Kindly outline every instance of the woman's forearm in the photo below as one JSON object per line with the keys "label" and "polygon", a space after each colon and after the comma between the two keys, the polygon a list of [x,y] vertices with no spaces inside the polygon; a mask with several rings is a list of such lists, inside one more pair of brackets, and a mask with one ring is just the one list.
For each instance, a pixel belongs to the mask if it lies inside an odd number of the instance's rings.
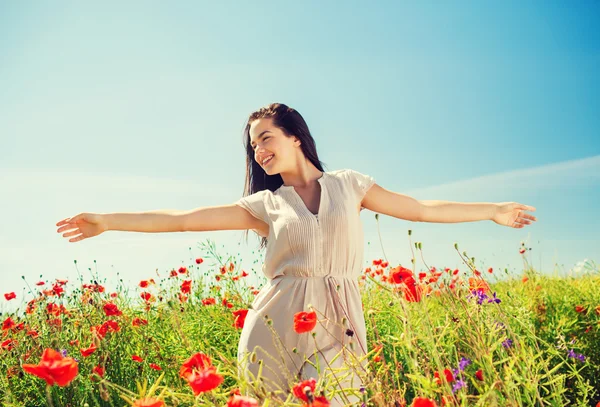
{"label": "woman's forearm", "polygon": [[113,213],[103,214],[107,225],[107,230],[143,232],[151,233],[168,232],[184,232],[182,211],[178,210],[154,210],[154,211],[127,213]]}
{"label": "woman's forearm", "polygon": [[483,202],[472,203],[432,200],[419,201],[425,206],[422,222],[445,223],[452,223],[467,222],[485,220],[491,220],[496,210],[497,205],[495,203]]}

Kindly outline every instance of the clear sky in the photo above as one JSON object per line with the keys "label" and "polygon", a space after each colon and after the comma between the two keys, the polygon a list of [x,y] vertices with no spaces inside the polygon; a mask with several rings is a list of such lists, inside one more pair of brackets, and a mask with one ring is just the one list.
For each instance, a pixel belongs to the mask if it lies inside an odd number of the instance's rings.
{"label": "clear sky", "polygon": [[[76,278],[75,258],[86,279],[95,263],[110,287],[120,278],[136,283],[205,255],[198,245],[210,238],[224,255],[239,253],[245,270],[260,273],[261,255],[255,251],[259,241],[251,231],[247,245],[241,231],[157,234],[111,232],[73,244],[56,232],[58,220],[84,212],[132,212],[159,209],[184,209],[233,203],[242,196],[245,172],[242,129],[250,112],[271,102],[282,102],[297,109],[308,122],[326,171],[348,168],[373,176],[382,187],[420,199],[472,202],[516,201],[536,207],[537,222],[520,230],[503,227],[490,221],[453,224],[415,223],[381,215],[382,250],[373,211],[362,211],[365,234],[365,265],[385,254],[392,265],[410,266],[411,252],[406,233],[411,228],[413,241],[421,241],[427,265],[467,269],[453,247],[455,241],[484,268],[504,269],[519,274],[524,266],[518,251],[522,240],[532,249],[527,257],[543,272],[567,271],[584,258],[600,262],[600,34],[598,2],[434,2],[236,2],[63,2],[39,1],[34,3],[4,2],[0,3],[0,223],[0,281],[3,292],[15,290],[22,300],[26,280]],[[418,255],[417,269],[426,268]]]}

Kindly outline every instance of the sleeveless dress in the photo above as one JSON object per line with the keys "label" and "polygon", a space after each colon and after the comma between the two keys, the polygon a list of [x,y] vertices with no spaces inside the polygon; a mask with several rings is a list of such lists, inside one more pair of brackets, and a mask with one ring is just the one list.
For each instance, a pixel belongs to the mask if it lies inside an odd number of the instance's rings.
{"label": "sleeveless dress", "polygon": [[[321,195],[318,215],[311,213],[293,187],[283,185],[275,191],[263,190],[242,198],[235,203],[268,224],[270,229],[262,271],[268,280],[255,298],[246,316],[238,347],[238,373],[251,382],[255,383],[260,368],[263,387],[285,400],[295,384],[313,376],[318,382],[323,374],[330,374],[332,370],[344,366],[352,367],[334,374],[340,384],[335,392],[354,387],[356,395],[362,383],[359,376],[366,377],[366,360],[359,362],[358,358],[367,353],[366,330],[362,303],[358,283],[363,267],[364,236],[360,216],[360,203],[368,190],[375,182],[374,178],[350,169],[323,172],[320,179]],[[314,310],[317,314],[317,324],[311,332],[298,334],[294,329],[294,315],[299,312],[309,312]],[[326,394],[332,406],[349,405],[345,400],[358,404],[360,398],[345,391],[346,396]],[[321,374],[309,363],[303,363],[307,359],[317,365]],[[273,322],[270,326],[266,324],[265,315]]]}

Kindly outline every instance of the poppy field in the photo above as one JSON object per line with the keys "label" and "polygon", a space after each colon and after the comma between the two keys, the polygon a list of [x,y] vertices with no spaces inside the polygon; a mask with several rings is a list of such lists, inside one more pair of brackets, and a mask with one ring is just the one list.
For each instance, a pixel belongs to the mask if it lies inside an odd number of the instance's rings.
{"label": "poppy field", "polygon": [[[459,269],[428,267],[421,242],[411,243],[412,266],[391,265],[385,259],[370,259],[359,280],[368,337],[368,353],[361,362],[344,369],[358,369],[363,384],[357,388],[339,389],[336,377],[344,373],[343,369],[309,380],[299,381],[290,387],[285,403],[265,392],[260,380],[246,381],[237,376],[237,345],[246,314],[261,286],[248,285],[249,272],[241,268],[234,258],[223,259],[210,241],[199,245],[205,255],[190,257],[189,264],[176,265],[170,270],[154,273],[130,288],[119,283],[114,291],[105,288],[106,282],[90,268],[75,281],[39,277],[39,281],[24,281],[25,293],[3,292],[0,300],[21,305],[11,312],[1,313],[0,400],[3,406],[131,406],[142,407],[189,406],[329,406],[334,394],[353,394],[362,400],[359,406],[600,406],[600,269],[592,269],[578,277],[556,278],[533,268],[528,259],[530,249],[523,244],[517,248],[523,260],[523,269],[515,275],[493,267],[475,267],[476,260],[454,246],[465,266]],[[316,324],[323,322],[318,310],[309,309],[292,316],[297,335],[310,335]],[[345,330],[352,348],[353,330]],[[423,260],[422,270],[415,266],[417,257]]]}

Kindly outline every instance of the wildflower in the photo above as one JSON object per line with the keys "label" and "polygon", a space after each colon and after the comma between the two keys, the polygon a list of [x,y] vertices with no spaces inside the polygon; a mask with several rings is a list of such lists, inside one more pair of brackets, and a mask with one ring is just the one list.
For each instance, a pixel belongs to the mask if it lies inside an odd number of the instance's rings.
{"label": "wildflower", "polygon": [[216,367],[212,365],[210,357],[202,353],[196,353],[189,358],[180,368],[180,376],[187,380],[195,395],[197,396],[201,393],[210,391],[216,388],[224,381],[224,377],[216,371]]}
{"label": "wildflower", "polygon": [[431,400],[427,398],[417,397],[412,401],[411,407],[437,407],[435,400]]}
{"label": "wildflower", "polygon": [[243,396],[235,394],[234,394],[228,399],[227,403],[227,407],[257,407],[259,406],[257,400],[251,397]]}
{"label": "wildflower", "polygon": [[39,365],[27,364],[22,365],[24,371],[34,375],[46,381],[47,385],[51,386],[56,383],[59,386],[66,386],[78,375],[78,364],[73,358],[67,357],[63,358],[61,354],[50,348],[46,348],[43,353]]}
{"label": "wildflower", "polygon": [[198,258],[196,259],[195,260],[196,264],[200,264],[203,263],[203,259],[202,258]]}
{"label": "wildflower", "polygon": [[133,407],[165,407],[165,405],[163,401],[157,398],[152,397],[148,397],[142,399],[136,400],[132,406]]}
{"label": "wildflower", "polygon": [[585,356],[582,354],[578,354],[573,351],[573,349],[570,349],[567,356],[571,358],[576,358],[582,361],[583,363],[585,360]]}
{"label": "wildflower", "polygon": [[475,376],[478,380],[482,381],[484,380],[483,375],[482,369],[478,369],[475,374]]}
{"label": "wildflower", "polygon": [[[453,380],[454,382],[454,377],[452,373],[449,369],[445,369],[443,372],[445,379],[446,382],[451,383]],[[434,379],[436,383],[436,384],[441,385],[442,381],[440,380],[440,376],[439,372],[436,371],[434,374]]]}
{"label": "wildflower", "polygon": [[506,340],[502,342],[502,344],[505,348],[509,348],[513,344],[513,340],[511,339],[506,339]]}
{"label": "wildflower", "polygon": [[192,281],[190,280],[184,280],[181,286],[181,292],[185,294],[189,294],[191,291],[191,285]]}
{"label": "wildflower", "polygon": [[149,283],[147,280],[142,280],[141,282],[140,280],[139,287],[144,288],[148,287]]}
{"label": "wildflower", "polygon": [[466,383],[462,380],[460,379],[456,381],[457,382],[453,385],[452,392],[453,394],[460,389],[466,387]]}
{"label": "wildflower", "polygon": [[135,317],[132,321],[132,326],[136,326],[135,327],[143,325],[147,325],[148,323],[149,322],[145,319],[142,319],[138,317]]}
{"label": "wildflower", "polygon": [[245,321],[248,311],[248,309],[240,309],[242,310],[237,310],[232,313],[235,317],[234,324],[232,325],[236,328],[238,328],[242,329],[244,325]]}
{"label": "wildflower", "polygon": [[43,281],[38,281],[37,283],[36,281],[36,286],[42,286],[46,283]]}
{"label": "wildflower", "polygon": [[14,339],[10,338],[1,343],[0,346],[1,348],[7,350],[11,350],[15,348],[16,342]]}
{"label": "wildflower", "polygon": [[211,298],[207,298],[202,300],[202,304],[206,306],[207,305],[215,305],[216,303],[216,299],[212,297]]}
{"label": "wildflower", "polygon": [[152,297],[152,295],[150,293],[146,292],[142,292],[140,295],[141,298],[145,301],[149,301]]}
{"label": "wildflower", "polygon": [[106,316],[118,316],[122,315],[122,311],[119,310],[116,304],[109,302],[104,305],[104,309]]}
{"label": "wildflower", "polygon": [[469,287],[469,291],[477,290],[482,292],[485,293],[489,292],[490,288],[487,283],[486,281],[481,278],[476,278],[470,277],[469,279],[468,277]]}
{"label": "wildflower", "polygon": [[309,390],[314,393],[316,386],[316,378],[310,378],[299,383],[295,385],[292,389],[293,394],[299,399],[304,400],[302,401],[309,402],[308,398],[305,391]]}
{"label": "wildflower", "polygon": [[187,272],[187,268],[183,266],[179,268],[178,272],[181,274],[183,274]]}
{"label": "wildflower", "polygon": [[488,303],[495,302],[495,303],[499,303],[502,301],[496,297],[496,292],[494,292],[492,298],[488,299]]}
{"label": "wildflower", "polygon": [[587,310],[584,306],[580,305],[576,305],[575,307],[575,311],[578,313],[587,314]]}
{"label": "wildflower", "polygon": [[295,314],[294,317],[294,330],[299,333],[309,332],[313,330],[317,323],[317,316],[315,311],[310,312],[306,312],[302,311]]}
{"label": "wildflower", "polygon": [[139,363],[143,362],[143,358],[139,357],[141,356],[136,355],[132,355],[132,360],[137,362]]}
{"label": "wildflower", "polygon": [[16,298],[16,296],[15,292],[11,292],[9,293],[5,293],[4,296],[7,301]]}
{"label": "wildflower", "polygon": [[161,367],[156,364],[152,363],[149,363],[149,367],[155,370],[162,370]]}
{"label": "wildflower", "polygon": [[88,348],[84,349],[80,349],[80,351],[83,357],[87,357],[94,353],[97,349],[97,348],[92,342]]}
{"label": "wildflower", "polygon": [[326,407],[330,406],[330,404],[328,400],[327,400],[325,396],[316,396],[318,397],[314,397],[314,399],[312,403],[303,403],[302,407]]}
{"label": "wildflower", "polygon": [[101,377],[103,377],[105,373],[105,369],[99,365],[96,365],[92,370],[92,372],[100,376]]}
{"label": "wildflower", "polygon": [[459,363],[459,369],[460,371],[464,371],[464,370],[468,365],[472,363],[470,359],[462,357]]}
{"label": "wildflower", "polygon": [[13,321],[11,317],[7,317],[9,318],[5,319],[2,325],[2,330],[9,330],[15,327],[16,325],[14,321]]}

